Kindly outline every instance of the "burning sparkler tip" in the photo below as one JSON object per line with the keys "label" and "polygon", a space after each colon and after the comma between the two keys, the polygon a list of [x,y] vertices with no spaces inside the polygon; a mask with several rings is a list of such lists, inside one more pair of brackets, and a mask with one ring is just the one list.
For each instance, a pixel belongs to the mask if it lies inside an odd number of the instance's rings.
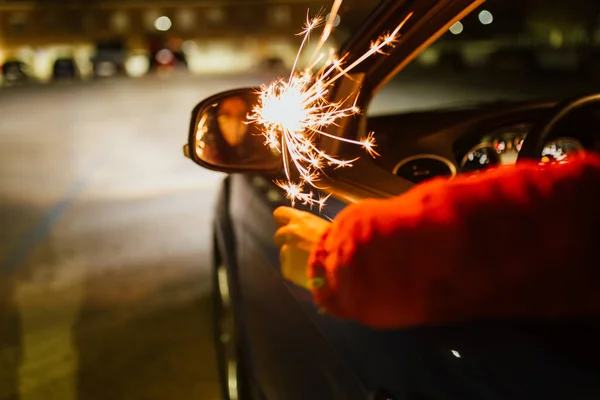
{"label": "burning sparkler tip", "polygon": [[[350,107],[346,105],[350,98],[337,102],[331,102],[327,97],[331,87],[339,78],[346,77],[352,69],[371,56],[378,53],[385,54],[384,47],[393,47],[399,37],[401,28],[412,15],[412,12],[393,31],[384,34],[371,44],[371,48],[348,66],[343,65],[349,54],[337,58],[331,49],[328,57],[318,71],[313,72],[313,68],[326,56],[321,50],[333,28],[332,23],[343,0],[335,0],[311,63],[300,72],[295,71],[298,60],[311,32],[323,23],[324,19],[321,15],[311,18],[308,11],[303,31],[299,34],[304,37],[288,79],[280,79],[267,86],[261,86],[259,93],[259,102],[249,117],[250,121],[261,125],[266,145],[279,151],[282,155],[287,181],[274,181],[285,192],[293,207],[298,202],[311,206],[318,205],[320,211],[330,195],[315,200],[312,190],[307,191],[305,185],[320,190],[316,183],[321,177],[323,165],[337,168],[350,167],[358,158],[351,160],[339,160],[316,147],[315,140],[319,135],[361,146],[372,157],[378,156],[373,132],[369,133],[366,138],[360,141],[341,137],[328,133],[327,126],[337,126],[340,119],[361,113],[361,109],[356,105],[358,94]],[[298,182],[290,181],[290,165],[295,167],[301,176]]]}

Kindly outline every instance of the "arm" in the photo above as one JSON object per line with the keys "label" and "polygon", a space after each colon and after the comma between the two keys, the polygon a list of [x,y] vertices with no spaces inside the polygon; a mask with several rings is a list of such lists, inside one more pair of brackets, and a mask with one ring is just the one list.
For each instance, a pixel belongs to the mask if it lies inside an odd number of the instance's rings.
{"label": "arm", "polygon": [[533,163],[501,168],[474,176],[461,176],[451,180],[434,180],[420,185],[404,195],[388,200],[369,200],[347,207],[327,229],[313,250],[309,260],[309,275],[318,285],[312,289],[315,301],[333,315],[356,320],[371,326],[383,328],[442,323],[481,317],[552,317],[600,314],[599,268],[596,247],[600,229],[600,156],[589,154],[568,164],[540,167]]}

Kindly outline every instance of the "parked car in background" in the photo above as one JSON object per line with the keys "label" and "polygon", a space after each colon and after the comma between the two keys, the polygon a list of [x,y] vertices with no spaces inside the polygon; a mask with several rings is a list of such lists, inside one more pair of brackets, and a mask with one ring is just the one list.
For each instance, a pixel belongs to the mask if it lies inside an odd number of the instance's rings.
{"label": "parked car in background", "polygon": [[21,61],[17,60],[10,60],[5,62],[2,66],[1,70],[2,76],[2,81],[4,85],[8,86],[25,84],[30,82],[31,78],[29,66],[25,63]]}
{"label": "parked car in background", "polygon": [[109,41],[107,42],[101,42],[96,45],[96,51],[91,60],[93,67],[93,75],[97,78],[104,78],[117,75],[121,75],[125,73],[125,64],[127,57],[127,50],[125,44],[120,41]]}
{"label": "parked car in background", "polygon": [[[221,127],[219,111],[225,103],[245,100],[249,110],[258,102],[257,88],[244,88],[218,94],[199,103],[193,111],[185,154],[204,168],[227,173],[217,199],[213,227],[190,227],[185,229],[212,230],[216,340],[224,395],[227,400],[508,400],[583,400],[600,398],[600,322],[598,318],[548,321],[508,319],[470,321],[459,324],[381,331],[326,315],[316,307],[309,292],[286,281],[280,273],[279,249],[271,240],[278,227],[271,215],[278,206],[289,205],[285,192],[272,181],[286,178],[282,171],[282,157],[267,150],[256,126],[249,123],[247,132],[227,123]],[[530,160],[541,163],[566,161],[583,150],[600,151],[600,85],[589,82],[583,74],[537,75],[526,73],[534,66],[529,51],[505,59],[505,65],[483,64],[474,71],[453,56],[438,61],[443,74],[433,69],[405,75],[404,67],[435,41],[448,43],[459,53],[475,57],[469,46],[521,39],[528,44],[530,20],[541,14],[530,14],[534,3],[542,7],[544,27],[553,32],[564,26],[562,16],[572,2],[518,2],[506,0],[392,0],[380,2],[365,23],[339,51],[348,66],[361,57],[382,34],[393,30],[411,14],[394,46],[364,62],[328,90],[328,101],[341,102],[356,98],[356,106],[366,112],[326,128],[329,136],[360,141],[374,131],[380,157],[371,158],[352,145],[325,137],[315,138],[315,153],[327,152],[346,160],[360,157],[351,168],[328,169],[318,185],[332,195],[323,209],[296,206],[330,220],[349,204],[368,198],[383,198],[402,194],[431,178],[448,179],[460,174],[480,174],[492,167]],[[548,250],[576,269],[579,255],[565,254],[553,244],[553,231],[542,237],[525,237],[520,231],[497,242],[497,251],[491,254],[473,247],[469,266],[500,274],[491,267],[515,255],[513,249],[546,239]],[[224,145],[228,130],[249,134],[241,149]],[[570,210],[548,209],[548,219],[557,219],[556,235],[563,235],[559,220],[568,218]],[[589,1],[585,14],[599,15],[600,3]],[[482,213],[481,234],[494,231]],[[372,115],[369,110],[375,105],[385,106],[386,114]],[[437,282],[424,283],[432,292]],[[460,30],[448,30],[460,20]]]}
{"label": "parked car in background", "polygon": [[64,57],[65,58],[60,58],[55,61],[52,70],[52,79],[56,81],[67,80],[75,80],[80,78],[80,73],[79,68],[74,58]]}

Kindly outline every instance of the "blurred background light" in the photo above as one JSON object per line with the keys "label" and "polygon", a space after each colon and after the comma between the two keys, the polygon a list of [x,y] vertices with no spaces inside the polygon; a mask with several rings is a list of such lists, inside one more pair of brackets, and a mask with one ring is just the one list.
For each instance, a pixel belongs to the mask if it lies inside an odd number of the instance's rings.
{"label": "blurred background light", "polygon": [[479,14],[478,17],[479,21],[484,25],[488,25],[492,23],[493,21],[493,17],[492,13],[486,10],[482,10]]}
{"label": "blurred background light", "polygon": [[156,30],[165,32],[171,29],[172,25],[172,23],[169,17],[165,16],[160,16],[162,17],[157,18],[154,24]]}
{"label": "blurred background light", "polygon": [[117,10],[111,17],[110,23],[111,27],[115,32],[120,33],[124,33],[128,31],[130,27],[130,19],[128,14],[123,10]]}
{"label": "blurred background light", "polygon": [[187,54],[191,54],[197,51],[198,47],[196,42],[192,40],[186,40],[188,41],[184,41],[181,46],[182,50]]}
{"label": "blurred background light", "polygon": [[179,10],[177,16],[176,21],[176,25],[180,28],[187,31],[193,29],[196,23],[196,14],[193,10],[186,8]]}
{"label": "blurred background light", "polygon": [[431,47],[426,49],[418,56],[417,61],[422,65],[427,67],[436,65],[439,62],[441,54],[438,48]]}
{"label": "blurred background light", "polygon": [[127,58],[125,65],[125,70],[127,74],[131,77],[138,78],[143,76],[147,74],[150,68],[150,63],[149,59],[146,55],[140,54],[136,54]]}
{"label": "blurred background light", "polygon": [[[335,18],[333,24],[334,27],[340,26],[339,25],[341,21],[341,18],[338,13]],[[328,21],[330,17],[330,14],[327,14],[325,18],[325,21]]]}
{"label": "blurred background light", "polygon": [[159,64],[166,65],[172,63],[175,59],[175,57],[172,51],[168,49],[162,49],[156,53],[156,60]]}
{"label": "blurred background light", "polygon": [[463,24],[459,21],[458,21],[450,27],[449,30],[452,34],[457,35],[463,32],[464,29]]}

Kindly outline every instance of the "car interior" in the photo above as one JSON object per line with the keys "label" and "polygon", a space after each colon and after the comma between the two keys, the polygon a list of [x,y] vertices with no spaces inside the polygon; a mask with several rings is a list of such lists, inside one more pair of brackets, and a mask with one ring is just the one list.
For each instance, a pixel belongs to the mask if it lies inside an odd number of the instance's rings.
{"label": "car interior", "polygon": [[[454,176],[461,173],[471,173],[502,165],[511,165],[516,163],[524,141],[529,133],[555,106],[555,102],[532,102],[519,104],[485,106],[481,108],[440,110],[433,112],[419,112],[369,118],[368,130],[375,132],[381,156],[374,159],[375,163],[389,172],[415,183],[439,176]],[[584,133],[582,129],[577,129],[576,136],[567,134],[548,138],[541,153],[540,162],[559,162],[585,149],[600,150],[592,132]]]}
{"label": "car interior", "polygon": [[[543,163],[563,162],[585,150],[600,151],[598,129],[600,125],[599,107],[593,93],[600,93],[599,82],[585,73],[593,49],[584,39],[571,38],[555,44],[550,34],[549,44],[530,48],[514,45],[523,34],[519,29],[522,22],[517,6],[501,0],[490,0],[454,24],[443,35],[376,92],[367,110],[367,127],[358,134],[360,139],[368,132],[373,132],[380,157],[372,158],[373,163],[390,173],[416,184],[435,177],[453,177],[462,173],[482,172],[491,167],[510,165],[528,158]],[[548,6],[554,13],[545,22],[544,28],[552,32],[561,27],[560,6]],[[498,36],[513,37],[515,41],[493,45]],[[536,33],[544,41],[546,33],[541,30]],[[522,148],[529,142],[530,146],[523,155]]]}

